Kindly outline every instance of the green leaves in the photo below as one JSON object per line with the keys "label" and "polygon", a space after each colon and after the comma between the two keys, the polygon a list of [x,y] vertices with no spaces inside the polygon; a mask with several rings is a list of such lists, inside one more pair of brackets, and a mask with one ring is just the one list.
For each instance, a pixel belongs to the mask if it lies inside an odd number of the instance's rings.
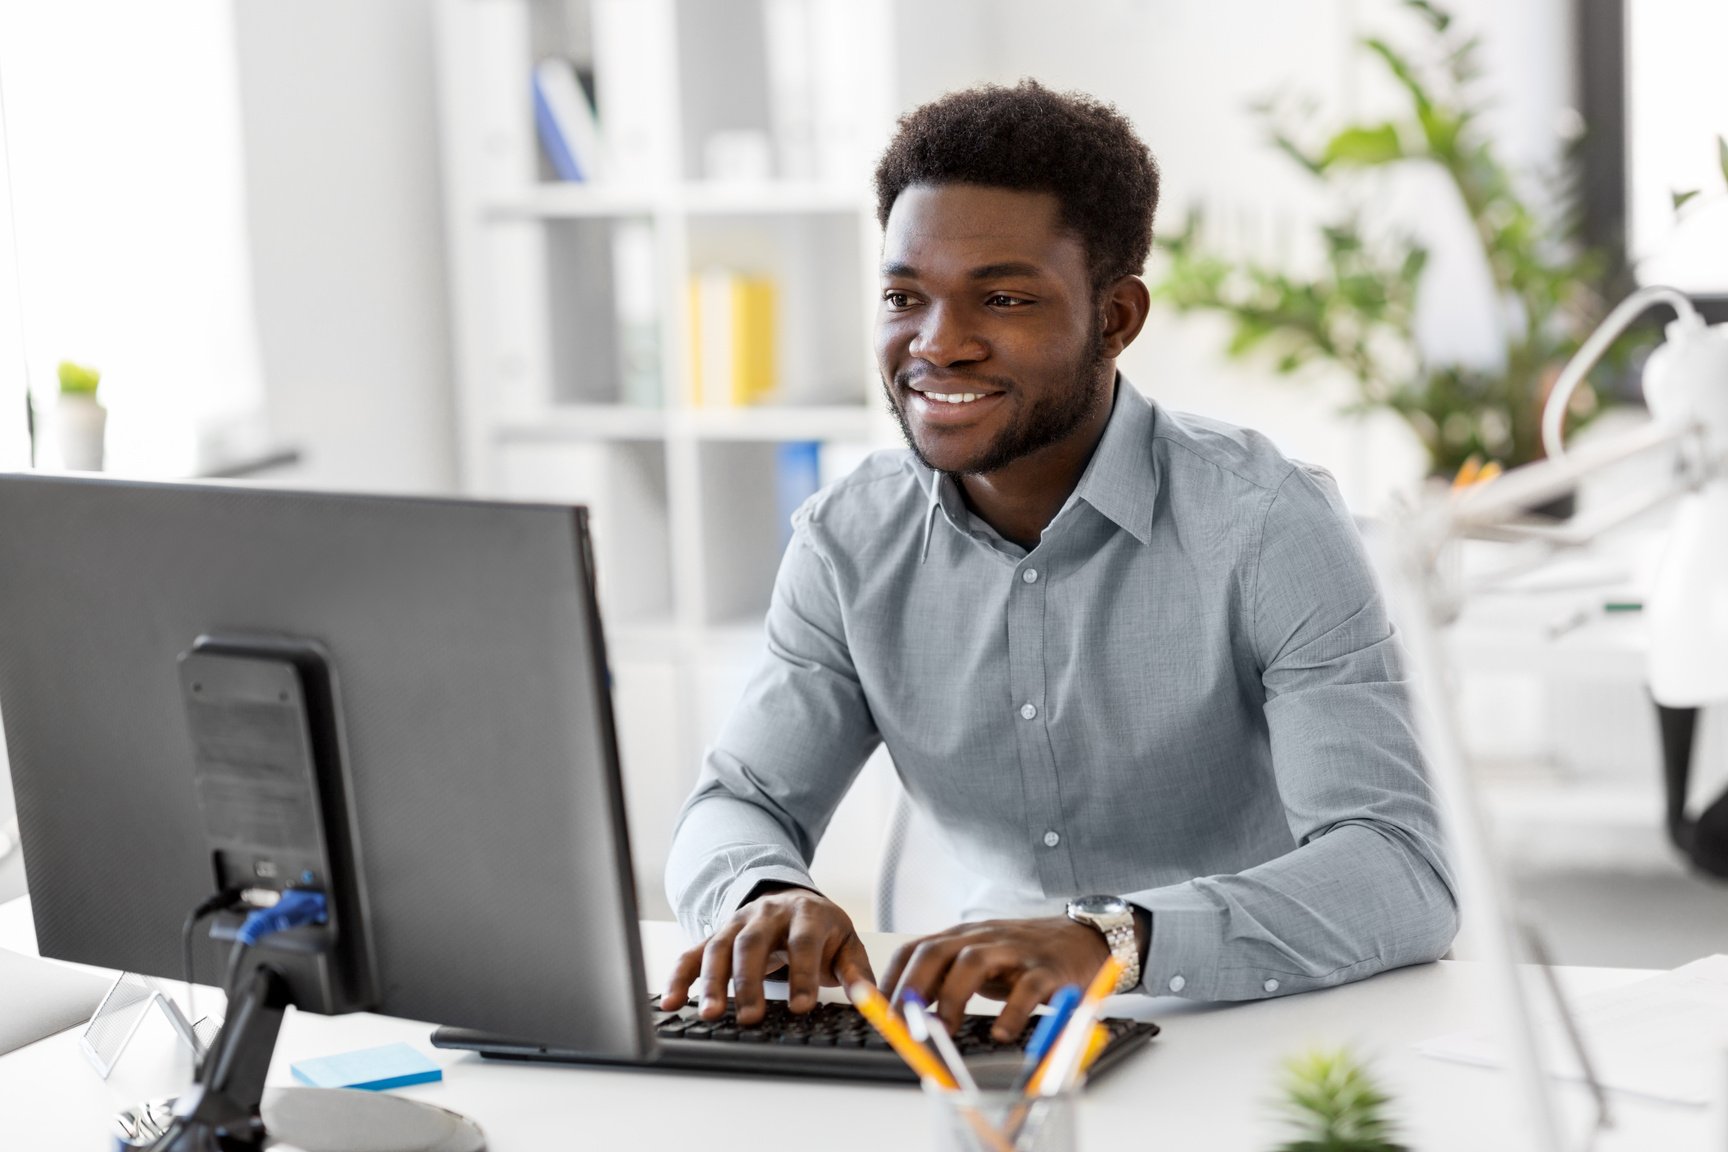
{"label": "green leaves", "polygon": [[1683,205],[1700,194],[1700,190],[1696,189],[1681,191],[1671,191],[1673,209],[1677,212]]}
{"label": "green leaves", "polygon": [[1336,133],[1326,145],[1320,159],[1321,168],[1341,163],[1362,166],[1380,165],[1404,158],[1406,154],[1395,125],[1385,123],[1376,125],[1348,127]]}
{"label": "green leaves", "polygon": [[1717,138],[1719,167],[1725,181],[1728,182],[1728,139],[1719,134]]}
{"label": "green leaves", "polygon": [[[1470,368],[1425,360],[1413,323],[1429,252],[1413,239],[1344,214],[1319,229],[1323,261],[1300,274],[1254,260],[1228,261],[1205,251],[1203,222],[1196,215],[1182,234],[1165,241],[1170,270],[1153,295],[1181,312],[1207,311],[1224,316],[1231,325],[1226,351],[1233,357],[1262,356],[1281,375],[1305,373],[1329,366],[1354,378],[1359,397],[1347,411],[1387,408],[1402,417],[1425,446],[1434,472],[1451,472],[1472,455],[1510,467],[1541,457],[1540,414],[1547,385],[1601,316],[1600,288],[1610,266],[1608,258],[1573,241],[1565,197],[1539,213],[1481,128],[1480,40],[1456,27],[1447,11],[1429,0],[1405,0],[1420,35],[1412,47],[1370,38],[1362,46],[1386,68],[1409,103],[1405,114],[1336,127],[1318,147],[1307,130],[1317,105],[1283,95],[1257,105],[1256,114],[1268,123],[1270,143],[1345,201],[1360,190],[1351,182],[1360,171],[1426,161],[1444,172],[1463,208],[1492,279],[1493,311],[1501,320],[1502,354],[1494,367]],[[1575,428],[1594,415],[1594,395],[1586,385],[1571,419]],[[1728,141],[1718,138],[1719,154],[1728,180]]]}
{"label": "green leaves", "polygon": [[1315,1051],[1286,1061],[1282,1085],[1285,1095],[1282,1109],[1299,1134],[1297,1139],[1281,1145],[1277,1152],[1407,1152],[1404,1146],[1393,1142],[1394,1129],[1385,1112],[1390,1102],[1361,1065],[1344,1049],[1332,1051]]}
{"label": "green leaves", "polygon": [[68,361],[61,361],[58,365],[58,379],[62,394],[93,396],[97,391],[101,376],[98,370]]}

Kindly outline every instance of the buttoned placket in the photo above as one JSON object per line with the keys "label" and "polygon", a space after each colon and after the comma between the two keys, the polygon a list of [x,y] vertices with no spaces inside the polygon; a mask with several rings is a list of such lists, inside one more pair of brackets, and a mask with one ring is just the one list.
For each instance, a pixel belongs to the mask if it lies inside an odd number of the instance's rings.
{"label": "buttoned placket", "polygon": [[1008,638],[1009,674],[1014,696],[1009,720],[1014,726],[1026,807],[1025,830],[1041,884],[1047,894],[1072,894],[1077,891],[1070,839],[1064,824],[1060,785],[1048,724],[1050,719],[1046,675],[1047,592],[1051,582],[1050,550],[1042,544],[1019,559],[1009,576],[1012,583],[1007,601],[1006,634]]}

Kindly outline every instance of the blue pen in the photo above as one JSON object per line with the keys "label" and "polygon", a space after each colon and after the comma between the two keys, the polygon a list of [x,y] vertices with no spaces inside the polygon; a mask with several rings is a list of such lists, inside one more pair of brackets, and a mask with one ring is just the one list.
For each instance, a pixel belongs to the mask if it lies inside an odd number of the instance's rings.
{"label": "blue pen", "polygon": [[1026,1046],[1023,1067],[1016,1077],[1012,1090],[1016,1093],[1023,1093],[1032,1076],[1063,1030],[1083,996],[1081,987],[1070,984],[1059,989],[1049,1003],[1050,1011],[1042,1016]]}

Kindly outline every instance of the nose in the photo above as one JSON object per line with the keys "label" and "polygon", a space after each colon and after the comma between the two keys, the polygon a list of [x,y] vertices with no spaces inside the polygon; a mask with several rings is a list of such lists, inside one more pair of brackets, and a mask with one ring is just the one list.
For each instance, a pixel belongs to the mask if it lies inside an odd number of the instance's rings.
{"label": "nose", "polygon": [[932,304],[923,311],[918,328],[908,348],[910,355],[938,367],[981,360],[987,356],[986,344],[965,321],[959,310],[949,305]]}

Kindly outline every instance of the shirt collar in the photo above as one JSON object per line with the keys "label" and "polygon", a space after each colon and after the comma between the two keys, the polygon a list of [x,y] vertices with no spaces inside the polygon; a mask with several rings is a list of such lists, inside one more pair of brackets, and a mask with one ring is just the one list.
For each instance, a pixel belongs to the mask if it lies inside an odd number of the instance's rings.
{"label": "shirt collar", "polygon": [[1156,419],[1156,407],[1123,376],[1117,374],[1115,399],[1110,420],[1075,490],[1074,499],[1083,500],[1143,544],[1150,542],[1159,477],[1151,450]]}
{"label": "shirt collar", "polygon": [[[1158,479],[1150,449],[1156,417],[1155,405],[1118,373],[1111,416],[1097,446],[1064,510],[1076,500],[1083,500],[1143,544],[1150,542]],[[937,513],[948,500],[963,508],[951,476],[928,468],[914,454],[913,467],[924,482],[927,494],[920,562],[926,560]]]}

